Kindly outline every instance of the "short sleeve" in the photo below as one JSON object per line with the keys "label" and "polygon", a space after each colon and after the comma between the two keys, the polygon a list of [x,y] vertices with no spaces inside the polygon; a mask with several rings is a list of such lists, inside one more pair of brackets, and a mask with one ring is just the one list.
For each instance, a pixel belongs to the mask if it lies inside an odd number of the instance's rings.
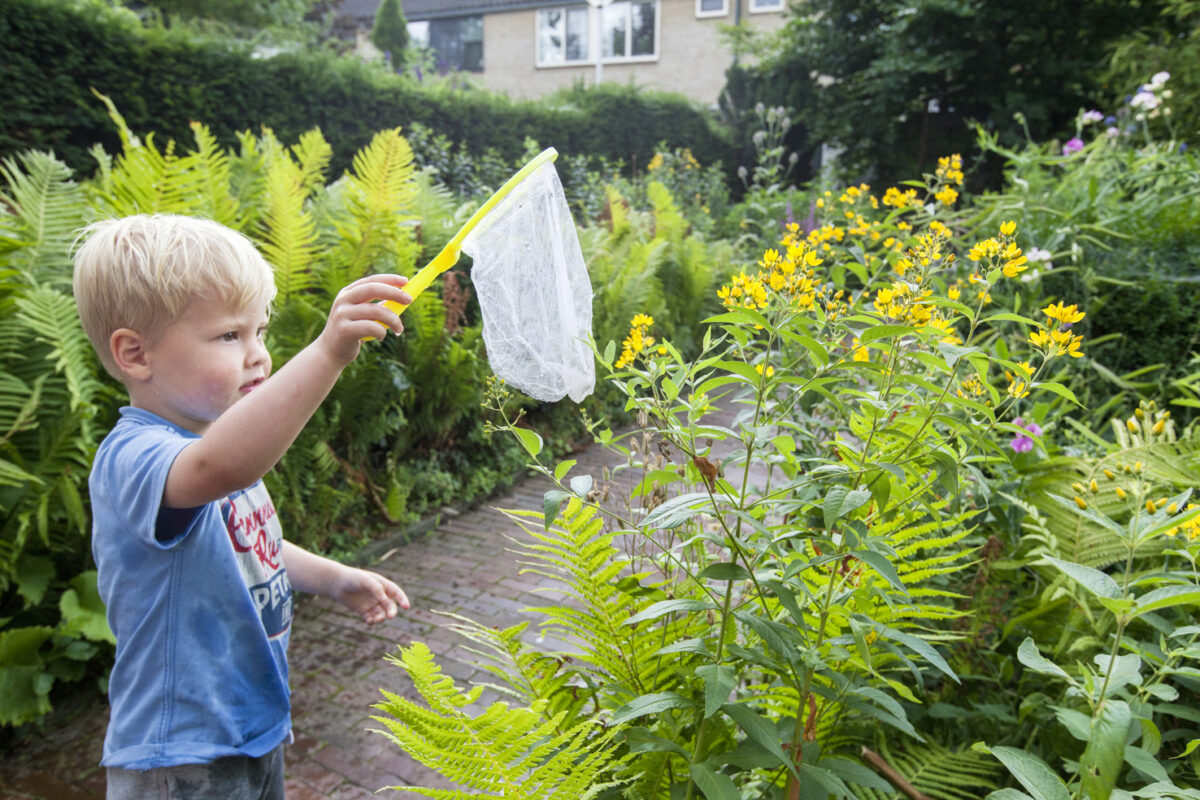
{"label": "short sleeve", "polygon": [[182,450],[194,440],[165,427],[149,425],[127,425],[119,424],[101,446],[94,464],[91,485],[93,504],[102,503],[114,528],[133,534],[143,544],[158,547],[171,547],[182,541],[191,529],[196,515],[192,514],[190,519],[174,513],[168,516],[171,525],[175,530],[161,541],[156,535],[165,484],[171,466]]}

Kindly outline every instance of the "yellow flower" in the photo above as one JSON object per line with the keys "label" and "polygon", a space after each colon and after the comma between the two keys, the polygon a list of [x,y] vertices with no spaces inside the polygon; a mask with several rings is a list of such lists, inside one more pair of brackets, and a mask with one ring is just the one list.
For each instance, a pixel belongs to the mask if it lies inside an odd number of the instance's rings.
{"label": "yellow flower", "polygon": [[1156,435],[1160,434],[1163,432],[1165,425],[1165,419],[1161,419],[1156,422],[1152,428],[1152,433]]}
{"label": "yellow flower", "polygon": [[1105,469],[1103,470],[1105,477],[1109,480],[1114,480],[1115,476],[1110,470]]}
{"label": "yellow flower", "polygon": [[1123,501],[1127,499],[1127,494],[1122,488],[1118,486],[1119,487],[1115,487],[1115,491],[1119,499]]}
{"label": "yellow flower", "polygon": [[1080,496],[1075,496],[1074,499],[1075,502],[1080,509],[1087,509],[1087,504]]}
{"label": "yellow flower", "polygon": [[948,288],[947,293],[950,300],[956,301],[960,298],[960,287],[956,284]]}
{"label": "yellow flower", "polygon": [[652,317],[643,313],[638,313],[631,321],[631,326],[645,328],[653,325],[654,321]]}
{"label": "yellow flower", "polygon": [[[775,374],[775,370],[773,366],[768,365],[766,368],[766,377],[771,377]],[[764,368],[762,364],[757,364],[755,367],[755,371],[760,375],[762,375],[764,371]]]}
{"label": "yellow flower", "polygon": [[954,188],[947,186],[935,193],[934,197],[945,206],[952,206],[958,198],[959,194]]}
{"label": "yellow flower", "polygon": [[1085,316],[1085,312],[1078,311],[1076,305],[1065,306],[1062,302],[1050,305],[1043,309],[1043,313],[1051,319],[1064,324],[1073,324],[1082,320]]}
{"label": "yellow flower", "polygon": [[1156,506],[1153,500],[1148,499],[1145,504],[1145,508],[1148,513],[1153,514],[1157,511]]}
{"label": "yellow flower", "polygon": [[1137,433],[1139,428],[1137,422],[1132,417],[1126,421],[1127,428],[1130,433]]}

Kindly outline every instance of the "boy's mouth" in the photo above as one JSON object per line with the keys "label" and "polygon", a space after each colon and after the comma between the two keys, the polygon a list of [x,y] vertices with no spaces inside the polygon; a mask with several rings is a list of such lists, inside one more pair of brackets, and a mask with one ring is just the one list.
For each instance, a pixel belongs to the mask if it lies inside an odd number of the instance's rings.
{"label": "boy's mouth", "polygon": [[239,391],[244,394],[247,394],[262,384],[265,378],[257,378],[239,387]]}

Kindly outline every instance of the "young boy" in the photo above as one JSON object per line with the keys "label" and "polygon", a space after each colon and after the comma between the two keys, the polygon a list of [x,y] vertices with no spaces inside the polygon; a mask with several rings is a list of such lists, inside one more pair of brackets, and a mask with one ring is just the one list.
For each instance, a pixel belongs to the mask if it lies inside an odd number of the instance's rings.
{"label": "young boy", "polygon": [[291,737],[286,653],[292,614],[292,589],[331,596],[373,625],[410,606],[401,588],[386,578],[311,554],[283,539],[274,507],[260,479],[280,459],[361,346],[361,341],[403,331],[399,316],[375,301],[411,302],[402,276],[378,275],[351,283],[336,296],[322,334],[273,376],[263,337],[275,291],[272,270],[247,238],[215,222],[178,216],[136,216],[92,224],[75,258],[75,293],[83,325],[105,368],[128,390],[130,404],[98,450],[90,480],[93,517],[93,550],[109,621],[118,641],[109,686],[111,718],[104,746],[109,798],[284,798],[282,744]]}

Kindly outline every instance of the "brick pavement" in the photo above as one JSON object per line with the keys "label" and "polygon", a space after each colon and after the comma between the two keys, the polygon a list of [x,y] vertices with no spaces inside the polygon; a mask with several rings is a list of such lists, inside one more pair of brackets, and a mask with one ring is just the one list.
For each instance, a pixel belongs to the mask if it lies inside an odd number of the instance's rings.
{"label": "brick pavement", "polygon": [[[447,782],[374,731],[383,726],[371,719],[381,688],[409,697],[416,697],[401,671],[383,658],[400,646],[423,640],[437,656],[443,671],[461,681],[479,674],[460,637],[444,627],[444,619],[435,611],[455,611],[487,625],[508,626],[527,618],[521,608],[546,603],[548,592],[533,593],[539,583],[537,576],[522,575],[508,538],[522,535],[496,508],[540,509],[548,481],[533,475],[482,507],[444,518],[435,529],[412,540],[372,549],[384,555],[367,565],[396,580],[409,594],[413,609],[371,629],[326,597],[299,598],[290,647],[295,743],[285,750],[288,800],[354,800],[375,797],[380,787],[414,785],[449,787]],[[104,797],[104,770],[98,767],[108,707],[94,701],[79,708],[56,710],[43,727],[0,758],[0,798],[15,800],[96,800]],[[572,475],[593,474],[599,482],[602,465],[611,464],[613,455],[596,446],[579,453]],[[418,797],[409,791],[377,796]]]}

